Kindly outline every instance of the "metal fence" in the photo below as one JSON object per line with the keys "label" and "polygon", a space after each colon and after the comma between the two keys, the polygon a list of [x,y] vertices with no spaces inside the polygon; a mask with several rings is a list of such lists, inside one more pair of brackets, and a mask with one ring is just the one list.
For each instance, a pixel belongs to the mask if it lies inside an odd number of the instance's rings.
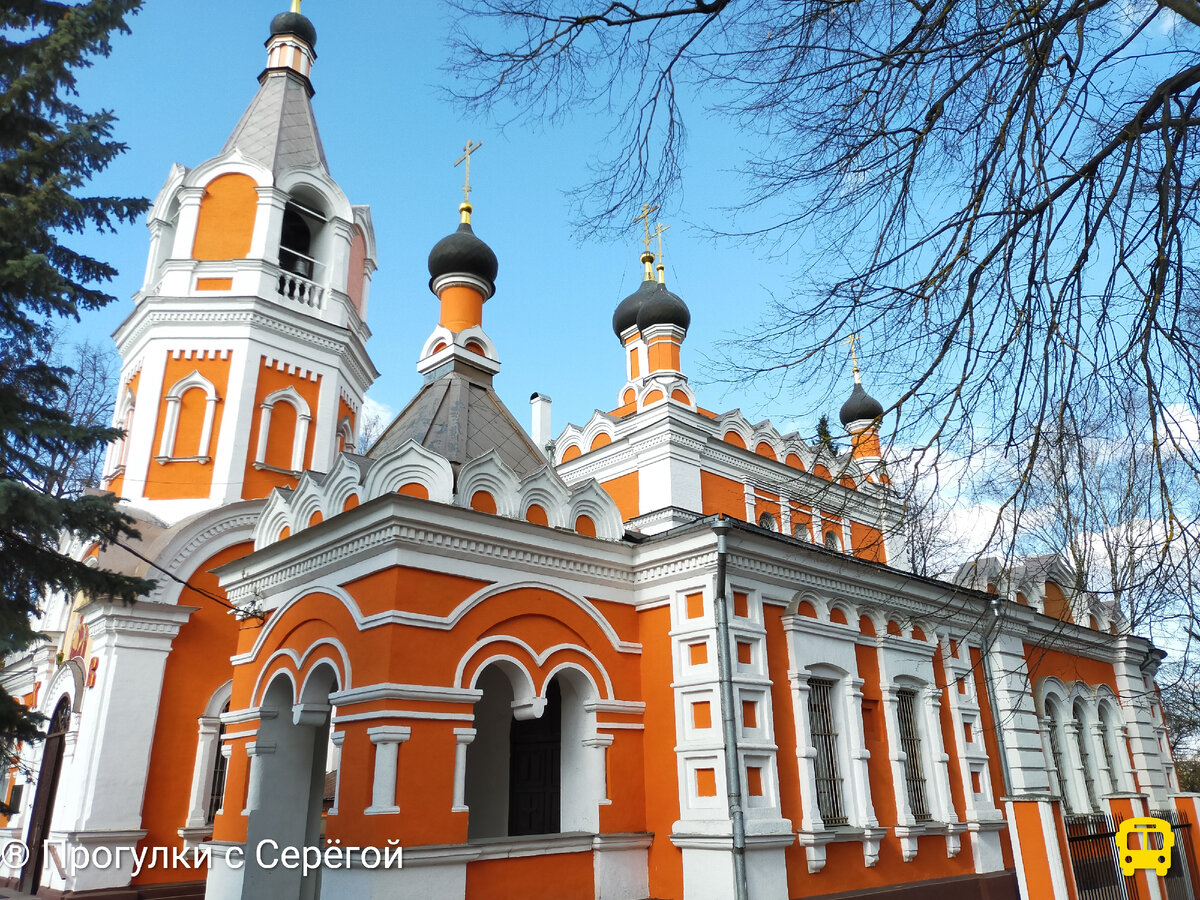
{"label": "metal fence", "polygon": [[1152,811],[1150,815],[1167,821],[1171,824],[1175,838],[1174,846],[1171,851],[1171,866],[1163,880],[1165,885],[1168,900],[1195,900],[1191,876],[1194,863],[1189,842],[1191,825],[1186,816],[1173,809]]}
{"label": "metal fence", "polygon": [[1118,865],[1116,837],[1117,824],[1110,815],[1082,815],[1067,817],[1065,821],[1067,834],[1069,855],[1080,900],[1141,900],[1135,878],[1123,878]]}
{"label": "metal fence", "polygon": [[[1120,872],[1116,837],[1121,820],[1107,815],[1067,816],[1065,821],[1072,867],[1080,900],[1141,900],[1136,877],[1125,878]],[[1184,815],[1172,809],[1151,811],[1150,816],[1166,820],[1171,826],[1175,837],[1170,868],[1162,881],[1166,891],[1166,900],[1197,900],[1192,883],[1192,872],[1195,864],[1189,842],[1190,830],[1193,826]],[[1143,835],[1142,840],[1150,840],[1153,847],[1162,847],[1161,837],[1154,833]]]}

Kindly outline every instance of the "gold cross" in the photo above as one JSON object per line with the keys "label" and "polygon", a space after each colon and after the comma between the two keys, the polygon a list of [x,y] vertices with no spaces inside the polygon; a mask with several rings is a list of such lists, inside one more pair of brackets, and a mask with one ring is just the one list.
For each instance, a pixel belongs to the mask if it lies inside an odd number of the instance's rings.
{"label": "gold cross", "polygon": [[657,267],[659,275],[658,281],[665,282],[664,273],[665,267],[663,251],[663,233],[672,226],[668,225],[665,226],[659,221],[653,234],[657,238],[658,246],[658,260]]}
{"label": "gold cross", "polygon": [[477,150],[482,146],[482,142],[473,142],[469,139],[464,148],[464,153],[454,164],[455,167],[465,162],[465,179],[463,187],[464,193],[464,202],[469,203],[470,183],[470,162],[471,154]]}
{"label": "gold cross", "polygon": [[844,345],[849,343],[850,349],[850,353],[852,361],[852,370],[856,384],[860,382],[860,374],[856,352],[855,345],[861,338],[855,333],[851,333],[847,339],[841,342]]}
{"label": "gold cross", "polygon": [[640,221],[644,223],[644,238],[645,252],[649,254],[650,250],[651,233],[649,227],[649,218],[651,214],[659,209],[658,205],[651,207],[643,203],[642,213],[634,219],[634,224]]}
{"label": "gold cross", "polygon": [[291,12],[299,14],[301,11],[301,0],[292,0],[292,5]]}

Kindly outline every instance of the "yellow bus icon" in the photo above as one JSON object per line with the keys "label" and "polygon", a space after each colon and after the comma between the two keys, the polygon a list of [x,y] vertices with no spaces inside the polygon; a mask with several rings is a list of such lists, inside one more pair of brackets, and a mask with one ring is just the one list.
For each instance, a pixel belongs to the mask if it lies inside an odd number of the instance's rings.
{"label": "yellow bus icon", "polygon": [[[1131,877],[1136,869],[1153,869],[1158,877],[1162,877],[1166,875],[1171,865],[1171,853],[1176,841],[1171,824],[1162,819],[1153,817],[1137,817],[1121,821],[1116,839],[1120,867],[1124,876]],[[1132,833],[1140,836],[1141,849],[1129,849],[1129,839]],[[1153,833],[1161,836],[1161,847],[1157,848],[1150,847],[1150,837]]]}

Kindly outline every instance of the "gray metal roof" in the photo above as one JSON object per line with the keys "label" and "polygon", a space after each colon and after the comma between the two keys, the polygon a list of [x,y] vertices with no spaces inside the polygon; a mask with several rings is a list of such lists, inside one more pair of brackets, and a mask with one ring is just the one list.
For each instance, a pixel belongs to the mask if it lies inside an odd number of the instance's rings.
{"label": "gray metal roof", "polygon": [[226,143],[223,153],[238,149],[245,156],[268,167],[278,176],[282,170],[293,167],[318,166],[329,169],[310,101],[311,87],[303,76],[288,70],[271,69],[261,77],[261,87]]}
{"label": "gray metal roof", "polygon": [[547,460],[490,387],[472,380],[460,372],[452,371],[425,385],[370,449],[368,456],[375,460],[413,440],[450,461],[456,471],[461,465],[494,449],[505,464],[521,478],[548,464]]}

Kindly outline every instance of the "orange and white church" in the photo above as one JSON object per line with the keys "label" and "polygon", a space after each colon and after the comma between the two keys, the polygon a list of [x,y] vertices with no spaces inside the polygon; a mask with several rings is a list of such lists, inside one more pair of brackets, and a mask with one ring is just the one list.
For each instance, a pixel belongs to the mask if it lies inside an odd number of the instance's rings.
{"label": "orange and white church", "polygon": [[[1,856],[3,884],[50,898],[261,900],[336,898],[667,900],[1172,898],[1197,861],[1196,800],[1178,791],[1153,677],[1162,655],[1107,607],[1068,591],[1068,573],[1052,558],[973,568],[952,584],[911,574],[877,433],[884,408],[857,381],[840,415],[852,448],[841,456],[733,412],[702,408],[682,363],[690,313],[645,252],[645,280],[614,312],[616,406],[551,438],[548,399],[534,395],[528,432],[493,390],[502,365],[484,316],[506,316],[495,253],[473,232],[469,202],[430,254],[429,335],[416,364],[424,385],[365,456],[355,452],[364,394],[377,375],[366,346],[376,247],[369,207],[352,203],[331,177],[310,102],[317,32],[301,13],[273,19],[259,88],[219,155],[192,168],[173,167],[150,212],[146,279],[115,339],[123,362],[115,418],[127,435],[110,449],[104,482],[138,521],[142,539],[125,547],[68,542],[76,557],[155,579],[158,588],[133,606],[85,596],[48,598],[40,625],[45,642],[5,662],[2,685],[48,718],[49,738],[29,747],[3,788],[16,809],[0,836],[30,849]],[[1127,879],[1098,847],[1118,819],[1166,814],[1179,837],[1168,877],[1140,869]]]}

